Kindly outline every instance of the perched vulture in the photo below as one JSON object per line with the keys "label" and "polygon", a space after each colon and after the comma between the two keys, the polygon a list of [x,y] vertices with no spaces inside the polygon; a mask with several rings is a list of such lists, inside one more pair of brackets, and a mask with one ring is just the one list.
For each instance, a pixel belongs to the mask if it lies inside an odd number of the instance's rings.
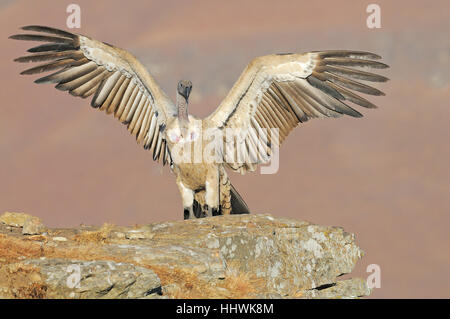
{"label": "perched vulture", "polygon": [[[44,62],[20,73],[35,74],[50,71],[54,72],[38,79],[35,83],[56,83],[56,88],[84,98],[91,97],[91,106],[112,115],[127,126],[129,132],[135,136],[138,144],[151,151],[155,160],[170,164],[182,197],[185,219],[223,214],[249,213],[248,207],[229,180],[225,167],[243,174],[248,171],[254,171],[258,164],[269,162],[275,145],[280,145],[295,126],[312,118],[337,117],[344,115],[362,117],[360,113],[349,106],[347,101],[370,109],[377,107],[354,91],[371,95],[384,95],[381,91],[359,81],[384,82],[388,78],[360,69],[365,68],[383,69],[389,66],[374,60],[381,59],[378,55],[367,52],[338,50],[314,52],[299,54],[277,54],[258,57],[250,62],[219,107],[208,117],[200,119],[188,114],[188,100],[192,87],[191,81],[178,82],[176,104],[169,99],[143,65],[131,54],[124,50],[88,37],[44,26],[27,26],[22,29],[32,33],[13,35],[12,39],[45,42],[28,50],[32,54],[14,59],[18,62]],[[202,152],[210,146],[211,153]],[[204,132],[209,132],[208,139]]]}

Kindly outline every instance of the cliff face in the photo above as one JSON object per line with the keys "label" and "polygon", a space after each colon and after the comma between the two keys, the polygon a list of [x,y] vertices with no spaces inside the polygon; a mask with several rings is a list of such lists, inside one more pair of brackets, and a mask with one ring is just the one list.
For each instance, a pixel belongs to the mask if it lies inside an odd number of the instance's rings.
{"label": "cliff face", "polygon": [[350,273],[364,253],[355,244],[353,235],[345,232],[342,228],[323,226],[265,215],[243,215],[221,216],[193,220],[168,222],[130,227],[121,227],[106,224],[100,228],[82,226],[74,229],[47,229],[35,218],[21,214],[4,214],[0,219],[0,297],[5,298],[247,298],[330,298],[367,296],[370,292],[363,279],[336,280],[342,274]]}

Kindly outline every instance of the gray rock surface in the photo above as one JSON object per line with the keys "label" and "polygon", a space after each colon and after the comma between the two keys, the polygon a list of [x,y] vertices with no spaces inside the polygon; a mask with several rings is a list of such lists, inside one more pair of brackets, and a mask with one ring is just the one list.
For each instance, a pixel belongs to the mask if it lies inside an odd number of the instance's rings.
{"label": "gray rock surface", "polygon": [[[48,235],[30,236],[42,258],[27,256],[14,262],[22,265],[34,267],[41,278],[40,282],[46,292],[39,291],[43,297],[82,298],[145,298],[162,297],[211,298],[237,298],[248,297],[271,298],[353,298],[371,294],[363,279],[336,280],[340,275],[350,273],[363,253],[354,241],[354,235],[345,232],[342,228],[316,225],[305,222],[265,215],[232,215],[184,221],[165,222],[133,227],[122,227],[105,225],[101,228],[85,227],[74,229],[50,230]],[[7,237],[19,241],[24,241],[24,235],[9,233]],[[73,281],[78,270],[81,275],[79,283],[73,287]],[[66,241],[54,241],[54,237],[65,237]],[[0,268],[0,289],[2,284]]]}
{"label": "gray rock surface", "polygon": [[47,230],[45,226],[39,218],[35,217],[32,218],[29,218],[25,220],[22,230],[22,234],[27,235],[38,235],[43,233]]}
{"label": "gray rock surface", "polygon": [[153,294],[161,294],[161,283],[158,277],[152,270],[126,263],[116,263],[112,261],[86,261],[62,259],[53,258],[49,259],[44,258],[26,261],[24,264],[31,265],[37,268],[42,276],[43,282],[47,288],[47,297],[66,298],[143,298]]}
{"label": "gray rock surface", "polygon": [[13,227],[22,228],[22,234],[27,235],[36,235],[44,233],[46,231],[46,227],[42,222],[40,218],[23,213],[6,212],[0,216],[0,223],[5,225],[10,228]]}

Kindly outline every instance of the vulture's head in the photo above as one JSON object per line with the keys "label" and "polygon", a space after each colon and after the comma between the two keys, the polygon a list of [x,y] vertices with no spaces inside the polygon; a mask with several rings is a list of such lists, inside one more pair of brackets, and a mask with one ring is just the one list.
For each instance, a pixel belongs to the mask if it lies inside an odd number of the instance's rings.
{"label": "vulture's head", "polygon": [[179,94],[185,98],[186,102],[188,101],[189,96],[192,89],[192,85],[191,81],[187,80],[182,80],[178,82],[178,85],[177,90]]}

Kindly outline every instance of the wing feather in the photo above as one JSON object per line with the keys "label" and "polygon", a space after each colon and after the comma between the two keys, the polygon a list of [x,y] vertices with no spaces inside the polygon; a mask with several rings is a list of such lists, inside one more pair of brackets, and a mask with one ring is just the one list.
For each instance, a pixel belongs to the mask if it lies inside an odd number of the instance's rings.
{"label": "wing feather", "polygon": [[[247,67],[221,104],[206,120],[208,127],[243,129],[254,128],[260,131],[274,128],[278,129],[279,141],[280,145],[298,123],[305,122],[312,118],[339,117],[345,115],[360,117],[363,115],[346,103],[348,102],[368,108],[375,108],[375,105],[356,93],[361,93],[371,95],[385,95],[382,91],[358,81],[377,82],[384,82],[389,79],[381,75],[361,70],[361,68],[376,69],[385,69],[387,65],[378,61],[381,57],[373,53],[360,51],[331,50],[298,54],[269,55],[254,59]],[[227,162],[224,154],[224,161],[234,170],[244,173],[255,169],[256,164],[268,161],[272,152],[271,147],[274,137],[271,133],[264,136],[265,142],[256,140],[254,134],[244,139],[245,143],[237,148],[248,152],[245,163]],[[226,152],[236,152],[231,147],[229,142],[226,146]],[[254,161],[255,153],[259,159]]]}
{"label": "wing feather", "polygon": [[[13,35],[10,39],[29,41],[45,42],[29,49],[30,55],[19,57],[14,60],[21,63],[40,62],[46,62],[25,70],[21,74],[36,74],[51,71],[55,72],[37,79],[35,83],[54,83],[59,90],[68,91],[72,95],[84,98],[92,96],[91,106],[109,114],[113,113],[115,117],[128,126],[128,130],[134,135],[139,144],[143,144],[148,149],[150,145],[154,146],[153,153],[154,160],[159,160],[162,145],[166,147],[164,130],[166,122],[177,113],[173,103],[156,83],[154,79],[136,58],[128,52],[108,44],[97,41],[88,37],[49,27],[32,25],[23,27],[22,30],[36,32],[36,34],[29,33]],[[165,148],[162,155],[167,156]]]}
{"label": "wing feather", "polygon": [[136,87],[132,82],[133,81],[129,81],[129,82],[123,96],[117,109],[114,115],[116,118],[120,118],[125,108],[125,107]]}

